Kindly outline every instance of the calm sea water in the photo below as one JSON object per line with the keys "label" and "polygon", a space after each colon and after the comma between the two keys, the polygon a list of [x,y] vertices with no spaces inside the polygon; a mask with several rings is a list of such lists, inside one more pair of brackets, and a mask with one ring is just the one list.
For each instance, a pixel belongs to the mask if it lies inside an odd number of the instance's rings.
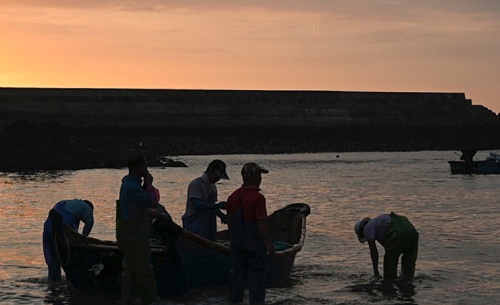
{"label": "calm sea water", "polygon": [[[201,174],[212,159],[221,158],[227,163],[230,180],[218,184],[220,199],[224,199],[241,184],[239,171],[244,162],[255,161],[269,169],[270,173],[263,178],[262,186],[270,212],[290,203],[303,202],[311,205],[312,213],[307,219],[307,235],[304,248],[297,256],[293,273],[288,283],[280,287],[268,289],[267,300],[271,304],[496,304],[500,298],[500,212],[498,190],[500,183],[500,175],[473,176],[451,175],[447,161],[458,158],[452,151],[447,152],[363,153],[266,155],[188,156],[175,157],[187,164],[189,168],[152,168],[156,186],[160,189],[162,201],[179,224],[184,211],[186,191],[189,181]],[[118,304],[119,295],[98,295],[74,290],[66,285],[49,288],[41,243],[42,225],[50,208],[59,200],[75,198],[89,199],[95,203],[95,223],[91,236],[104,239],[114,239],[114,204],[125,169],[96,169],[23,175],[0,173],[0,304]],[[368,245],[358,243],[352,228],[356,221],[366,216],[374,216],[391,211],[406,215],[414,224],[420,233],[420,244],[416,278],[412,285],[396,287],[391,291],[381,288],[381,283],[373,279]],[[226,286],[194,290],[186,296],[164,300],[164,304],[223,304],[227,293]],[[476,159],[484,158],[489,152],[478,152]]]}

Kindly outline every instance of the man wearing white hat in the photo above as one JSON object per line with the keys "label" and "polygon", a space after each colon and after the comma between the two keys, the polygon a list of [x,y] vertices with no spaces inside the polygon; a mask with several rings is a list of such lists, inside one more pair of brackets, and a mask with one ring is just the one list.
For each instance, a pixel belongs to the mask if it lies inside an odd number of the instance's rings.
{"label": "man wearing white hat", "polygon": [[395,279],[397,276],[397,269],[399,258],[402,254],[401,266],[402,264],[402,274],[405,279],[412,280],[414,276],[416,262],[418,251],[418,244],[419,234],[406,217],[398,215],[393,212],[390,214],[382,214],[372,219],[367,217],[357,222],[354,229],[360,243],[368,242],[373,266],[374,276],[379,278],[378,263],[378,251],[375,241],[378,241],[385,249],[383,270],[385,279]]}

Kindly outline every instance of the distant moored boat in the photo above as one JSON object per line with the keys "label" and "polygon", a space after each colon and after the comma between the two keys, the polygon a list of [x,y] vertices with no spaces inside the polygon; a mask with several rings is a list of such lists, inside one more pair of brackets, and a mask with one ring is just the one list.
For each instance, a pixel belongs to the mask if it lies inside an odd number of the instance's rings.
{"label": "distant moored boat", "polygon": [[492,152],[484,159],[486,160],[474,161],[469,165],[464,161],[448,161],[452,174],[500,174],[500,153],[496,152]]}

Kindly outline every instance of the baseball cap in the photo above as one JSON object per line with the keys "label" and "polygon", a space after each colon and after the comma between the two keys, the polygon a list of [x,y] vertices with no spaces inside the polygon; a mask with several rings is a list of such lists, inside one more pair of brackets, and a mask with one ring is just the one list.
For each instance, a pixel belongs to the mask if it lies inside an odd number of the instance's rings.
{"label": "baseball cap", "polygon": [[222,161],[218,159],[211,161],[210,164],[208,166],[207,170],[210,170],[214,172],[219,178],[229,180],[229,178],[226,172],[226,164]]}
{"label": "baseball cap", "polygon": [[241,173],[243,177],[248,177],[256,174],[260,174],[262,173],[267,174],[269,171],[255,163],[251,162],[252,163],[246,163],[242,168]]}

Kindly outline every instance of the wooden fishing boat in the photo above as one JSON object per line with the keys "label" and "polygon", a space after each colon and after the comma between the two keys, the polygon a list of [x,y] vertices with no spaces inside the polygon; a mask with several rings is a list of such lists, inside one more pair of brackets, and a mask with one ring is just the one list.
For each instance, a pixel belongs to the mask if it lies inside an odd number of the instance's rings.
{"label": "wooden fishing boat", "polygon": [[[186,230],[174,223],[163,221],[156,221],[152,226],[158,229],[166,228],[171,232],[175,232],[175,238],[173,242],[156,244],[151,244],[151,259],[157,282],[158,294],[162,297],[183,294],[190,288],[196,288],[229,284],[231,263],[228,230],[218,232],[218,242],[213,242]],[[78,233],[66,226],[59,226],[63,229],[54,228],[54,238],[57,251],[68,282],[74,288],[82,290],[98,290],[108,292],[119,292],[122,264],[122,255],[117,246],[116,241],[107,241],[85,236]],[[295,203],[286,206],[269,215],[269,222],[276,250],[275,256],[270,258],[266,280],[266,285],[270,287],[280,284],[290,276],[296,255],[303,248],[306,232],[306,218],[310,212],[310,208],[307,204]]]}

